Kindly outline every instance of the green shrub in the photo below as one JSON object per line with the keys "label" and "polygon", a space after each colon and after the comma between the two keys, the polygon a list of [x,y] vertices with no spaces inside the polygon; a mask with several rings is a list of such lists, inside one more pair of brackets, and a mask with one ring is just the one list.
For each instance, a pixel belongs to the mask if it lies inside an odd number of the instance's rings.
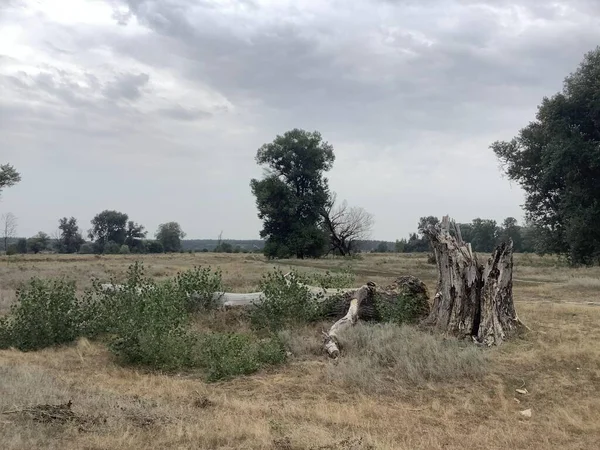
{"label": "green shrub", "polygon": [[[112,288],[104,286],[97,280],[93,280],[92,286],[78,300],[74,283],[62,280],[43,280],[33,279],[17,292],[17,300],[8,317],[0,318],[0,348],[16,347],[22,350],[32,350],[73,341],[79,336],[107,338],[109,350],[123,363],[145,366],[152,369],[169,370],[192,368],[203,369],[209,382],[255,372],[263,367],[285,362],[287,354],[279,337],[270,337],[260,340],[253,334],[226,333],[220,334],[194,334],[189,327],[190,309],[213,307],[213,293],[221,287],[221,272],[198,268],[178,274],[175,278],[159,284],[146,276],[143,265],[136,262],[129,267],[125,281],[119,285],[112,279]],[[189,293],[198,294],[190,298]]]}
{"label": "green shrub", "polygon": [[216,269],[214,273],[210,267],[204,268],[194,267],[193,269],[178,273],[174,279],[174,283],[178,292],[186,302],[186,307],[189,312],[195,312],[202,310],[214,309],[217,304],[214,294],[223,290],[222,281],[222,273],[220,269]]}
{"label": "green shrub", "polygon": [[12,256],[18,254],[17,247],[15,244],[10,244],[6,250],[6,255],[8,256]]}
{"label": "green shrub", "polygon": [[376,318],[382,322],[389,322],[397,324],[414,324],[423,318],[423,300],[417,296],[405,295],[400,295],[392,301],[383,298],[376,293],[374,301],[376,310],[378,314]]}
{"label": "green shrub", "polygon": [[148,241],[147,244],[147,249],[148,253],[155,254],[164,253],[164,248],[162,243],[157,241]]}
{"label": "green shrub", "polygon": [[145,275],[143,265],[137,262],[129,267],[125,282],[117,289],[103,289],[96,279],[92,289],[87,292],[84,300],[85,318],[85,334],[92,337],[102,334],[108,334],[110,338],[109,348],[124,362],[151,366],[157,368],[174,368],[182,365],[191,352],[187,332],[188,317],[185,299],[175,283],[171,279],[159,285]]}
{"label": "green shrub", "polygon": [[130,254],[131,252],[129,246],[128,246],[124,244],[120,246],[119,253],[121,254]]}
{"label": "green shrub", "polygon": [[206,371],[207,381],[216,381],[233,377],[239,375],[247,375],[253,373],[266,366],[280,364],[286,361],[286,354],[284,346],[278,338],[274,337],[260,341],[251,335],[238,333],[214,333],[206,335],[199,339],[198,347],[199,351],[198,358],[199,365]]}
{"label": "green shrub", "polygon": [[118,243],[111,241],[110,241],[104,246],[103,253],[106,254],[119,254],[121,247]]}
{"label": "green shrub", "polygon": [[256,304],[249,313],[252,326],[257,329],[267,329],[273,331],[279,330],[286,326],[291,326],[317,320],[322,316],[321,306],[318,301],[320,296],[313,295],[305,285],[307,280],[294,271],[287,280],[279,269],[263,276],[260,285],[260,290],[264,293],[261,302]]}
{"label": "green shrub", "polygon": [[90,243],[84,243],[80,248],[79,253],[82,254],[93,254],[95,253],[94,249],[94,245]]}
{"label": "green shrub", "polygon": [[0,342],[4,348],[10,346],[24,351],[40,349],[50,346],[71,342],[79,336],[82,312],[80,303],[76,295],[75,283],[64,279],[52,280],[45,280],[34,278],[16,291],[17,300],[11,307],[11,314],[0,323]]}

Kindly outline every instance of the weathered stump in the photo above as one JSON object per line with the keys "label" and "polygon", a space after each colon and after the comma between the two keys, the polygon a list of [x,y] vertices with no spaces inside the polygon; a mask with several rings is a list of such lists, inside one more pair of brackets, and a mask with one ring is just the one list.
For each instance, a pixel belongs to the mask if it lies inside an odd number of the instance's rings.
{"label": "weathered stump", "polygon": [[[425,231],[434,249],[439,275],[437,289],[430,315],[422,322],[440,331],[462,337],[470,337],[478,342],[489,346],[498,345],[524,327],[518,318],[514,307],[512,291],[513,250],[512,241],[499,245],[485,265],[480,264],[470,245],[463,241],[458,226],[446,216],[439,226],[431,226]],[[449,232],[452,226],[454,233]]]}

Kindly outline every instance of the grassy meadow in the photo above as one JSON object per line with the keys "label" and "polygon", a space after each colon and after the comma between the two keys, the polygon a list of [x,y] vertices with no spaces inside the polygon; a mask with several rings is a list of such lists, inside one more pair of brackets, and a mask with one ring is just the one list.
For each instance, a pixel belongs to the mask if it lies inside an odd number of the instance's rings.
{"label": "grassy meadow", "polygon": [[[482,349],[424,333],[409,326],[358,324],[346,337],[348,351],[335,363],[320,353],[321,333],[330,323],[311,324],[281,333],[291,356],[285,364],[228,380],[209,383],[192,371],[165,373],[119,364],[103,344],[83,338],[72,344],[36,351],[0,350],[0,449],[22,449],[316,449],[462,449],[466,447],[493,449],[597,449],[600,437],[600,268],[571,269],[550,257],[515,255],[514,294],[517,312],[531,331],[498,348]],[[129,256],[59,255],[32,255],[0,258],[0,315],[5,315],[16,298],[15,289],[32,277],[66,277],[76,281],[80,291],[90,286],[92,278],[122,280],[130,263],[142,261],[150,277],[160,280],[196,266],[220,267],[227,292],[256,292],[262,276],[276,268],[311,273],[349,271],[354,274],[356,287],[368,281],[386,285],[399,275],[410,274],[423,279],[433,296],[436,280],[436,266],[427,263],[427,255],[371,254],[352,260],[340,259],[268,261],[258,254],[186,254]],[[238,331],[249,327],[237,311],[229,310],[194,319],[196,328]],[[31,413],[36,405],[70,402],[75,420],[63,421],[49,413],[42,416]],[[531,418],[520,414],[531,409]]]}

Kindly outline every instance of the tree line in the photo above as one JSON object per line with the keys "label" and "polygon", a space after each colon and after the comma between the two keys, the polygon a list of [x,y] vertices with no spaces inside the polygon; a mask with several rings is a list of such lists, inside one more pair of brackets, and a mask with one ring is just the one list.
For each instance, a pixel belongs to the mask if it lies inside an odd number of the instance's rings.
{"label": "tree line", "polygon": [[[495,141],[490,148],[502,164],[502,169],[510,179],[518,182],[525,192],[525,226],[519,226],[514,218],[508,218],[499,226],[492,220],[478,218],[461,226],[463,238],[471,243],[476,251],[489,252],[498,241],[510,237],[518,251],[535,251],[540,254],[559,254],[575,265],[600,264],[600,132],[600,46],[585,55],[578,68],[565,78],[562,91],[542,100],[535,119],[519,131],[517,136],[509,141]],[[335,159],[333,146],[322,139],[320,132],[293,129],[258,148],[255,161],[266,170],[262,179],[251,179],[250,186],[263,226],[259,236],[265,241],[264,254],[270,258],[314,258],[329,254],[346,256],[359,251],[361,241],[368,239],[374,223],[373,216],[360,207],[349,207],[346,201],[338,202],[335,193],[331,191],[325,173],[332,169]],[[114,211],[105,211],[94,218],[89,236],[92,240],[90,249],[96,253],[116,252],[171,251],[178,249],[183,233],[175,221],[161,226],[154,241],[145,241],[146,231],[124,214]],[[61,223],[60,250],[69,252],[84,245],[71,219],[62,218]],[[425,251],[426,243],[418,230],[407,239],[396,242],[397,248],[406,251]],[[9,164],[0,166],[0,191],[20,181],[20,174]],[[47,242],[47,235],[41,233],[17,245],[19,250],[38,251]],[[14,228],[14,219],[5,216],[3,229],[5,238]]]}
{"label": "tree line", "polygon": [[[468,223],[458,223],[463,240],[470,243],[474,252],[491,253],[497,245],[510,239],[513,241],[513,247],[515,252],[531,253],[536,251],[533,228],[529,226],[520,226],[515,218],[509,216],[499,226],[495,220],[477,218]],[[386,245],[379,245],[376,251],[394,251],[400,253],[409,253],[426,252],[430,250],[430,243],[423,233],[428,225],[436,225],[440,223],[440,219],[434,216],[420,217],[416,232],[410,234],[409,239],[396,240],[393,250]]]}
{"label": "tree line", "polygon": [[112,210],[105,210],[95,216],[91,222],[93,227],[87,232],[88,241],[84,238],[76,219],[64,217],[60,219],[56,236],[52,237],[46,233],[41,231],[32,237],[17,239],[15,243],[8,244],[15,238],[16,230],[16,218],[11,214],[2,215],[2,226],[4,249],[8,255],[15,254],[38,253],[50,250],[65,254],[81,253],[86,254],[114,254],[178,252],[182,250],[182,239],[186,236],[177,222],[168,222],[160,225],[155,235],[155,240],[146,240],[147,232],[143,226],[129,219],[127,214]]}

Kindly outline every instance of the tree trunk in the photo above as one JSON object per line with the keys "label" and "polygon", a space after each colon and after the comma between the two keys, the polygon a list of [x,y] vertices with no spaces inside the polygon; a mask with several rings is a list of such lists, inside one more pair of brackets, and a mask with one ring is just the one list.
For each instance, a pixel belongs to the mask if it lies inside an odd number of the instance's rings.
{"label": "tree trunk", "polygon": [[[440,225],[435,227],[431,226],[425,231],[434,249],[439,275],[437,290],[430,314],[423,322],[439,331],[462,337],[470,337],[478,342],[489,346],[500,344],[518,331],[523,325],[518,318],[514,306],[512,292],[513,249],[511,240],[498,246],[491,257],[484,266],[478,262],[477,257],[472,251],[470,244],[463,242],[458,226],[446,216]],[[449,232],[452,226],[454,235]]]}
{"label": "tree trunk", "polygon": [[338,338],[340,332],[345,329],[353,325],[357,322],[360,308],[362,303],[369,297],[373,296],[375,288],[375,283],[369,283],[356,290],[352,296],[348,310],[346,315],[333,324],[328,333],[325,333],[324,348],[330,357],[337,358],[340,353]]}

